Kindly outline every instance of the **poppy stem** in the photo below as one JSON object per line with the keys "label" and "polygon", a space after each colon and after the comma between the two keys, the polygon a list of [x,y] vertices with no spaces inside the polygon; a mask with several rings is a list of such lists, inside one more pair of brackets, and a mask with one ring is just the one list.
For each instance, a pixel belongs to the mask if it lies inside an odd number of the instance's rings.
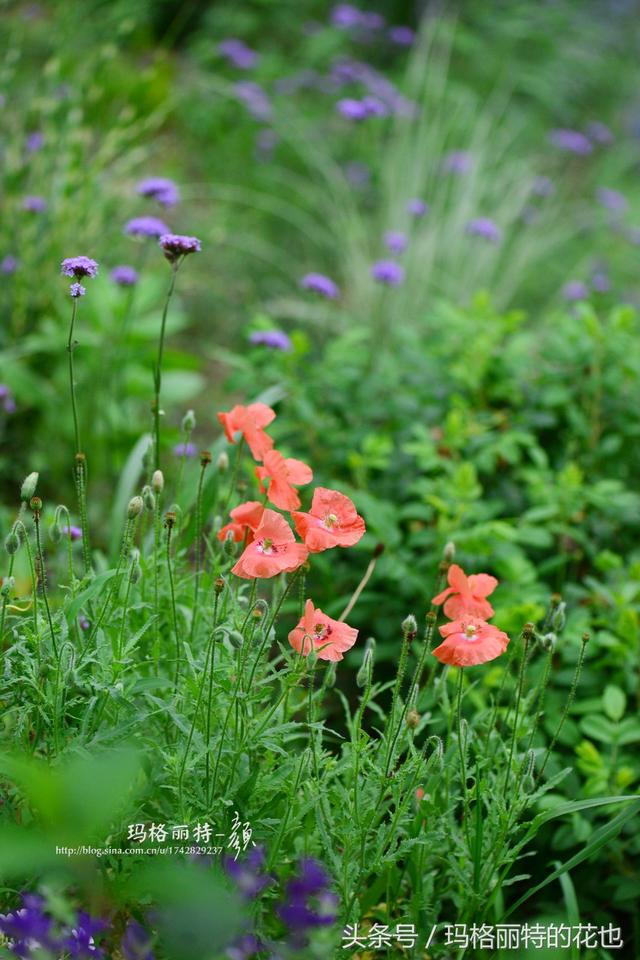
{"label": "poppy stem", "polygon": [[572,683],[568,697],[558,726],[544,756],[542,765],[537,775],[536,782],[540,780],[545,769],[546,765],[556,743],[574,700],[585,657],[586,646],[590,638],[590,634],[586,633],[582,635],[582,645]]}
{"label": "poppy stem", "polygon": [[221,511],[222,517],[225,517],[235,489],[236,489],[238,480],[244,444],[244,435],[242,435],[238,443],[234,466],[225,503]]}
{"label": "poppy stem", "polygon": [[469,849],[471,852],[471,847],[469,827],[469,808],[467,786],[467,777],[465,755],[465,745],[463,741],[462,726],[462,696],[464,667],[459,667],[459,674],[457,694],[456,713],[457,740],[458,744],[460,764],[460,771],[463,805],[463,817],[464,829]]}
{"label": "poppy stem", "polygon": [[514,718],[508,763],[506,769],[503,796],[506,799],[507,792],[509,784],[513,757],[517,735],[520,705],[524,681],[524,676],[527,659],[528,644],[532,636],[532,631],[528,623],[523,630],[521,635],[523,642],[523,649],[520,666]]}
{"label": "poppy stem", "polygon": [[375,569],[377,562],[382,551],[379,552],[377,547],[373,556],[369,563],[364,575],[353,594],[349,602],[339,618],[339,622],[345,621],[358,600],[363,591],[367,585]]}

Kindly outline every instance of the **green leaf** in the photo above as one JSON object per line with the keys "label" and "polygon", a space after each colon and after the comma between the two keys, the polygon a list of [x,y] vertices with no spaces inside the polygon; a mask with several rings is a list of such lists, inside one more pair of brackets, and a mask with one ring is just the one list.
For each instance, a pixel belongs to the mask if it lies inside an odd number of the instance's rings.
{"label": "green leaf", "polygon": [[614,685],[607,685],[602,696],[603,709],[611,721],[620,721],[624,715],[626,707],[626,696],[622,689]]}
{"label": "green leaf", "polygon": [[144,434],[138,440],[132,450],[121,473],[113,502],[110,527],[111,532],[110,551],[112,556],[117,555],[118,547],[126,519],[126,513],[127,505],[137,488],[142,471],[143,459],[152,439],[149,434]]}
{"label": "green leaf", "polygon": [[580,723],[580,728],[587,736],[608,744],[613,744],[616,739],[616,727],[606,718],[600,715],[596,715],[591,717],[585,717]]}
{"label": "green leaf", "polygon": [[89,586],[72,600],[65,609],[65,617],[70,627],[76,619],[82,608],[86,606],[91,599],[100,594],[105,583],[109,581],[116,573],[114,568],[96,576],[91,582]]}

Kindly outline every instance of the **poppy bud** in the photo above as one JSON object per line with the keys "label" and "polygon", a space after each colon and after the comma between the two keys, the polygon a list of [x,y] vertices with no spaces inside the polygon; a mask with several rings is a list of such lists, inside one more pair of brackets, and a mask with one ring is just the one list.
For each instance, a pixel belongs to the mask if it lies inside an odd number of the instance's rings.
{"label": "poppy bud", "polygon": [[371,648],[365,650],[363,662],[356,676],[356,682],[359,687],[369,687],[372,681],[373,665],[373,652]]}
{"label": "poppy bud", "polygon": [[335,686],[336,674],[336,662],[330,661],[326,669],[324,684],[325,687],[330,689]]}
{"label": "poppy bud", "polygon": [[551,625],[556,632],[561,632],[566,623],[566,604],[564,601],[560,601],[554,610],[551,617]]}
{"label": "poppy bud", "polygon": [[144,507],[144,503],[141,496],[135,496],[129,500],[127,511],[127,515],[128,519],[133,519],[141,513]]}
{"label": "poppy bud", "polygon": [[523,627],[521,635],[523,641],[527,643],[531,641],[534,637],[535,633],[535,627],[533,623],[527,622]]}
{"label": "poppy bud", "polygon": [[229,459],[228,455],[226,451],[222,451],[218,457],[216,464],[216,468],[219,473],[225,473],[229,468]]}
{"label": "poppy bud", "polygon": [[19,549],[20,545],[20,539],[14,528],[5,538],[5,549],[9,556],[15,555]]}
{"label": "poppy bud", "polygon": [[261,620],[265,620],[269,613],[269,605],[266,600],[261,598],[255,601],[253,612],[253,616],[257,619]]}
{"label": "poppy bud", "polygon": [[138,583],[142,576],[142,569],[140,563],[140,551],[134,548],[131,552],[131,560],[130,577],[131,583],[135,584]]}
{"label": "poppy bud", "polygon": [[152,489],[150,485],[144,485],[142,492],[142,497],[145,508],[150,512],[154,512],[156,503],[155,496]]}
{"label": "poppy bud", "polygon": [[163,492],[164,487],[164,478],[163,474],[161,470],[155,470],[152,476],[152,484],[153,490],[157,493]]}
{"label": "poppy bud", "polygon": [[409,710],[406,716],[406,723],[409,728],[414,729],[419,725],[420,721],[420,716],[418,712],[414,710]]}
{"label": "poppy bud", "polygon": [[226,555],[231,556],[235,555],[236,548],[236,544],[234,539],[233,532],[230,530],[228,530],[225,539],[223,542],[223,551]]}
{"label": "poppy bud", "polygon": [[36,489],[39,476],[38,472],[32,472],[24,480],[21,487],[21,499],[24,501],[28,501],[34,496]]}
{"label": "poppy bud", "polygon": [[235,630],[230,630],[227,634],[228,639],[232,646],[237,649],[241,648],[244,642],[244,637],[239,631]]}
{"label": "poppy bud", "polygon": [[541,648],[547,652],[552,652],[555,650],[557,643],[557,637],[555,633],[551,632],[538,637]]}
{"label": "poppy bud", "polygon": [[443,559],[445,562],[450,564],[453,560],[455,556],[455,552],[456,550],[454,541],[448,541],[444,548],[443,555]]}
{"label": "poppy bud", "polygon": [[206,451],[201,451],[200,456],[200,463],[203,468],[206,468],[212,461],[212,457],[210,452],[205,450]]}
{"label": "poppy bud", "polygon": [[196,420],[194,411],[190,408],[183,417],[181,424],[181,428],[183,432],[188,433],[192,433],[196,426]]}
{"label": "poppy bud", "polygon": [[42,509],[43,504],[41,498],[37,497],[38,496],[33,496],[29,502],[30,509],[35,513],[39,513]]}
{"label": "poppy bud", "polygon": [[221,594],[225,587],[225,581],[223,577],[217,577],[214,583],[214,589],[217,594]]}
{"label": "poppy bud", "polygon": [[405,638],[409,641],[413,640],[417,634],[417,622],[414,614],[409,614],[402,623],[402,631]]}
{"label": "poppy bud", "polygon": [[164,521],[165,526],[170,530],[176,525],[177,520],[177,516],[175,512],[171,510],[166,512],[165,516]]}

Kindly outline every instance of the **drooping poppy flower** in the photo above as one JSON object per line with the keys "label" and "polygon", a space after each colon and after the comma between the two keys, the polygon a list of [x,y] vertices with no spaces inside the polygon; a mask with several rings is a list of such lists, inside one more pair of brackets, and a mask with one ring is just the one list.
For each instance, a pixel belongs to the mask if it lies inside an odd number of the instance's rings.
{"label": "drooping poppy flower", "polygon": [[296,542],[293,532],[284,518],[273,510],[265,509],[261,522],[255,531],[253,541],[247,546],[232,570],[237,576],[248,579],[258,578],[265,579],[282,572],[290,572],[298,568],[307,558],[309,549],[303,544]]}
{"label": "drooping poppy flower", "polygon": [[299,486],[311,482],[313,475],[311,468],[298,459],[284,458],[282,454],[273,449],[264,453],[263,466],[256,468],[256,475],[260,483],[261,492],[265,492],[264,480],[268,478],[267,496],[270,502],[282,509],[291,511],[300,506],[300,500],[294,485]]}
{"label": "drooping poppy flower", "polygon": [[310,599],[306,601],[304,614],[298,624],[289,634],[288,638],[291,645],[298,653],[303,652],[306,657],[314,648],[317,653],[318,658],[336,662],[343,659],[343,654],[355,644],[359,631],[342,622],[330,618],[319,609],[314,607],[313,603]]}
{"label": "drooping poppy flower", "polygon": [[364,520],[357,512],[355,505],[346,495],[334,490],[318,487],[314,492],[310,512],[293,512],[292,517],[298,534],[304,541],[310,552],[315,553],[337,546],[351,546],[357,543],[364,534],[366,529]]}
{"label": "drooping poppy flower", "polygon": [[219,540],[225,541],[229,532],[233,533],[234,542],[240,542],[247,537],[247,544],[252,542],[254,533],[260,524],[265,510],[264,505],[259,501],[249,501],[234,508],[230,513],[233,521],[221,528],[217,535]]}
{"label": "drooping poppy flower", "polygon": [[494,615],[494,611],[491,605],[486,599],[494,590],[498,583],[497,579],[487,574],[477,574],[467,577],[461,567],[453,563],[448,570],[448,587],[432,599],[432,603],[438,605],[445,601],[444,608],[444,614],[452,620],[465,615],[486,619]]}
{"label": "drooping poppy flower", "polygon": [[443,663],[460,667],[482,664],[492,660],[504,653],[510,640],[507,634],[483,620],[467,614],[460,619],[442,625],[439,629],[441,636],[446,639],[431,653]]}
{"label": "drooping poppy flower", "polygon": [[268,450],[272,449],[274,442],[264,431],[265,427],[272,422],[276,415],[274,410],[262,403],[257,402],[247,406],[235,405],[230,412],[219,412],[217,416],[224,429],[226,437],[231,443],[235,443],[234,435],[240,431],[246,441],[253,457],[260,462]]}

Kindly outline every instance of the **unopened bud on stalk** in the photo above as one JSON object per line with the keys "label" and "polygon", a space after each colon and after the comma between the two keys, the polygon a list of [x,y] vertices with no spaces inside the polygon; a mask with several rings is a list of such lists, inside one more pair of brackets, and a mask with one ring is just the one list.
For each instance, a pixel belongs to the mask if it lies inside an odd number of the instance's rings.
{"label": "unopened bud on stalk", "polygon": [[373,668],[373,652],[371,648],[365,650],[363,662],[356,676],[356,682],[359,687],[367,687],[371,684]]}
{"label": "unopened bud on stalk", "polygon": [[234,648],[238,649],[243,646],[244,641],[244,637],[239,631],[235,630],[231,630],[227,634],[229,641]]}
{"label": "unopened bud on stalk", "polygon": [[228,471],[229,467],[229,459],[228,455],[226,451],[222,451],[218,457],[216,464],[216,468],[219,473],[224,473]]}
{"label": "unopened bud on stalk", "polygon": [[406,617],[402,623],[402,632],[406,639],[410,642],[417,636],[417,623],[415,615],[411,614]]}
{"label": "unopened bud on stalk", "polygon": [[52,525],[49,530],[49,535],[51,540],[54,544],[58,544],[62,538],[62,530],[59,523],[59,519],[57,513]]}
{"label": "unopened bud on stalk", "polygon": [[159,470],[155,470],[152,476],[152,484],[153,490],[157,493],[161,493],[164,488],[164,477],[162,471],[158,469]]}
{"label": "unopened bud on stalk", "polygon": [[407,701],[407,710],[415,710],[417,702],[419,692],[419,688],[418,684],[414,684],[410,692],[409,697]]}
{"label": "unopened bud on stalk", "polygon": [[217,577],[214,583],[214,589],[217,594],[219,594],[224,590],[225,586],[225,581],[223,577]]}
{"label": "unopened bud on stalk", "polygon": [[521,635],[523,641],[527,643],[533,639],[535,635],[535,627],[533,623],[527,622],[523,627]]}
{"label": "unopened bud on stalk", "polygon": [[227,556],[231,556],[235,555],[236,545],[232,531],[228,531],[225,538],[223,542],[223,551]]}
{"label": "unopened bud on stalk", "polygon": [[557,638],[556,634],[552,632],[545,633],[547,634],[539,636],[539,641],[541,648],[547,652],[552,652],[555,650],[557,643]]}
{"label": "unopened bud on stalk", "polygon": [[153,512],[155,509],[156,502],[154,494],[151,485],[144,485],[142,492],[142,497],[145,508],[150,512]]}
{"label": "unopened bud on stalk", "polygon": [[0,594],[3,598],[7,598],[11,596],[13,592],[15,585],[15,578],[12,576],[6,578],[2,580],[2,584],[0,588]]}
{"label": "unopened bud on stalk", "polygon": [[366,639],[365,645],[365,650],[371,650],[372,654],[375,654],[376,646],[376,642],[375,637],[371,636]]}
{"label": "unopened bud on stalk", "polygon": [[551,625],[556,632],[561,632],[566,624],[566,604],[564,601],[560,601],[557,606],[553,611],[551,618]]}
{"label": "unopened bud on stalk", "polygon": [[39,514],[42,509],[43,504],[41,498],[37,497],[38,496],[34,496],[30,499],[29,504],[30,508],[34,513]]}
{"label": "unopened bud on stalk", "polygon": [[315,648],[311,648],[306,658],[306,662],[308,670],[313,670],[317,664],[318,658],[317,652]]}
{"label": "unopened bud on stalk", "polygon": [[29,501],[34,496],[37,486],[39,475],[37,472],[32,472],[24,480],[21,487],[21,499],[24,501]]}
{"label": "unopened bud on stalk", "polygon": [[406,723],[409,728],[414,729],[419,725],[421,719],[419,713],[415,710],[411,710],[407,712],[406,719]]}
{"label": "unopened bud on stalk", "polygon": [[203,468],[206,468],[212,461],[212,456],[210,452],[206,450],[200,452],[200,463]]}
{"label": "unopened bud on stalk", "polygon": [[142,569],[140,563],[140,551],[136,548],[131,549],[131,556],[130,579],[132,584],[138,583],[142,576]]}
{"label": "unopened bud on stalk", "polygon": [[437,618],[437,614],[433,611],[428,611],[425,616],[426,621],[428,626],[432,626],[436,622]]}
{"label": "unopened bud on stalk", "polygon": [[196,425],[196,420],[194,411],[190,408],[183,417],[181,424],[181,428],[183,432],[190,434],[195,429]]}
{"label": "unopened bud on stalk", "polygon": [[127,511],[127,515],[128,519],[133,519],[140,515],[144,507],[144,502],[141,496],[138,495],[131,498],[128,504]]}
{"label": "unopened bud on stalk", "polygon": [[268,616],[269,610],[269,605],[266,600],[261,598],[257,600],[256,599],[253,610],[253,615],[256,619],[263,620]]}
{"label": "unopened bud on stalk", "polygon": [[5,551],[11,556],[15,555],[19,549],[20,545],[20,539],[14,528],[5,538]]}
{"label": "unopened bud on stalk", "polygon": [[444,548],[443,555],[443,560],[447,563],[451,564],[455,556],[456,549],[454,541],[448,541]]}
{"label": "unopened bud on stalk", "polygon": [[167,511],[165,514],[164,523],[166,527],[170,530],[176,525],[177,519],[177,514],[173,511]]}
{"label": "unopened bud on stalk", "polygon": [[330,689],[334,687],[336,678],[336,662],[331,661],[327,666],[325,675],[324,684],[325,687]]}

